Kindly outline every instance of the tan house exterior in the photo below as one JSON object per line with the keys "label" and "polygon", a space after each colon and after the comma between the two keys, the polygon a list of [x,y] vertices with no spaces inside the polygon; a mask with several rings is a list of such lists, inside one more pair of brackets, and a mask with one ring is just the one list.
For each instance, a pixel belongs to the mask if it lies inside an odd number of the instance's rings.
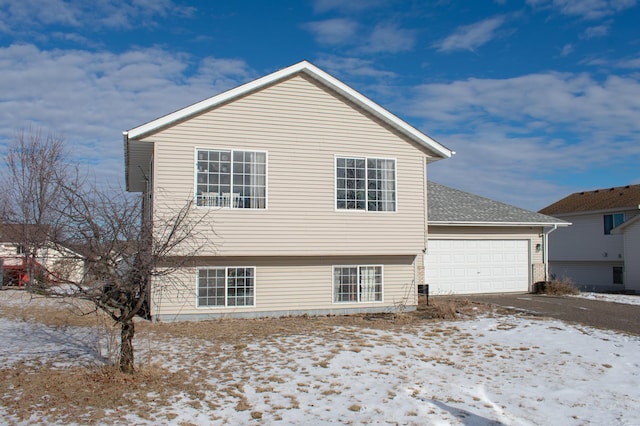
{"label": "tan house exterior", "polygon": [[310,63],[304,61],[135,128],[124,133],[127,190],[148,193],[152,219],[183,206],[186,199],[194,199],[196,212],[207,213],[207,219],[200,230],[212,244],[199,253],[193,268],[186,268],[165,280],[155,279],[150,292],[150,312],[153,319],[164,321],[224,317],[244,317],[391,311],[416,308],[418,283],[422,282],[423,258],[427,237],[426,164],[451,156],[453,152]]}

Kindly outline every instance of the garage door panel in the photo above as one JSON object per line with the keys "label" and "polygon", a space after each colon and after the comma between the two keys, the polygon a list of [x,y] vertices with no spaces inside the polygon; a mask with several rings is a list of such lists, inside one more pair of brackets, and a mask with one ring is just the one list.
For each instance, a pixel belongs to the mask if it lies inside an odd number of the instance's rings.
{"label": "garage door panel", "polygon": [[467,294],[478,293],[527,291],[529,282],[529,242],[525,240],[429,240],[429,252],[425,256],[425,280],[433,294]]}

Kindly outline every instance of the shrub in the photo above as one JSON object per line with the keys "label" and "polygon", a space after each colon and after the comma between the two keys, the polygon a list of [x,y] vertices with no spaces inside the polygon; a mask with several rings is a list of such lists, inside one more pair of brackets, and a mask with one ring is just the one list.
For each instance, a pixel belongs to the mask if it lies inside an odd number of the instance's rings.
{"label": "shrub", "polygon": [[569,278],[564,278],[559,280],[554,280],[550,282],[546,282],[541,293],[551,295],[574,295],[580,293],[578,289],[575,285]]}

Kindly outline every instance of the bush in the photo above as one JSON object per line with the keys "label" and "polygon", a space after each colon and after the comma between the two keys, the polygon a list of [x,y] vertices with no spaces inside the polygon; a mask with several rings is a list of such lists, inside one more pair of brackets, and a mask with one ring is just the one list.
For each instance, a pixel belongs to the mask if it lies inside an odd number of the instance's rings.
{"label": "bush", "polygon": [[539,293],[550,295],[572,295],[579,294],[580,292],[573,282],[567,278],[562,278],[564,279],[549,281],[551,282],[535,283],[538,284],[543,284],[538,286]]}

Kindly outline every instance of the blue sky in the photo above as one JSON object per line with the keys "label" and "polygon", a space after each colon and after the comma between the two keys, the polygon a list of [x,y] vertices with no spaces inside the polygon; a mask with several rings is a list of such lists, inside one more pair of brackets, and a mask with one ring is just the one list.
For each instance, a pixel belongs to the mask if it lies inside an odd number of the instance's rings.
{"label": "blue sky", "polygon": [[500,0],[492,1],[296,0],[250,1],[94,0],[0,0],[0,146],[13,138],[17,131],[37,128],[62,134],[74,159],[94,167],[97,180],[123,185],[123,131],[306,58],[455,151],[457,155],[429,167],[430,180],[535,211],[575,191],[640,183],[640,7],[637,0]]}

